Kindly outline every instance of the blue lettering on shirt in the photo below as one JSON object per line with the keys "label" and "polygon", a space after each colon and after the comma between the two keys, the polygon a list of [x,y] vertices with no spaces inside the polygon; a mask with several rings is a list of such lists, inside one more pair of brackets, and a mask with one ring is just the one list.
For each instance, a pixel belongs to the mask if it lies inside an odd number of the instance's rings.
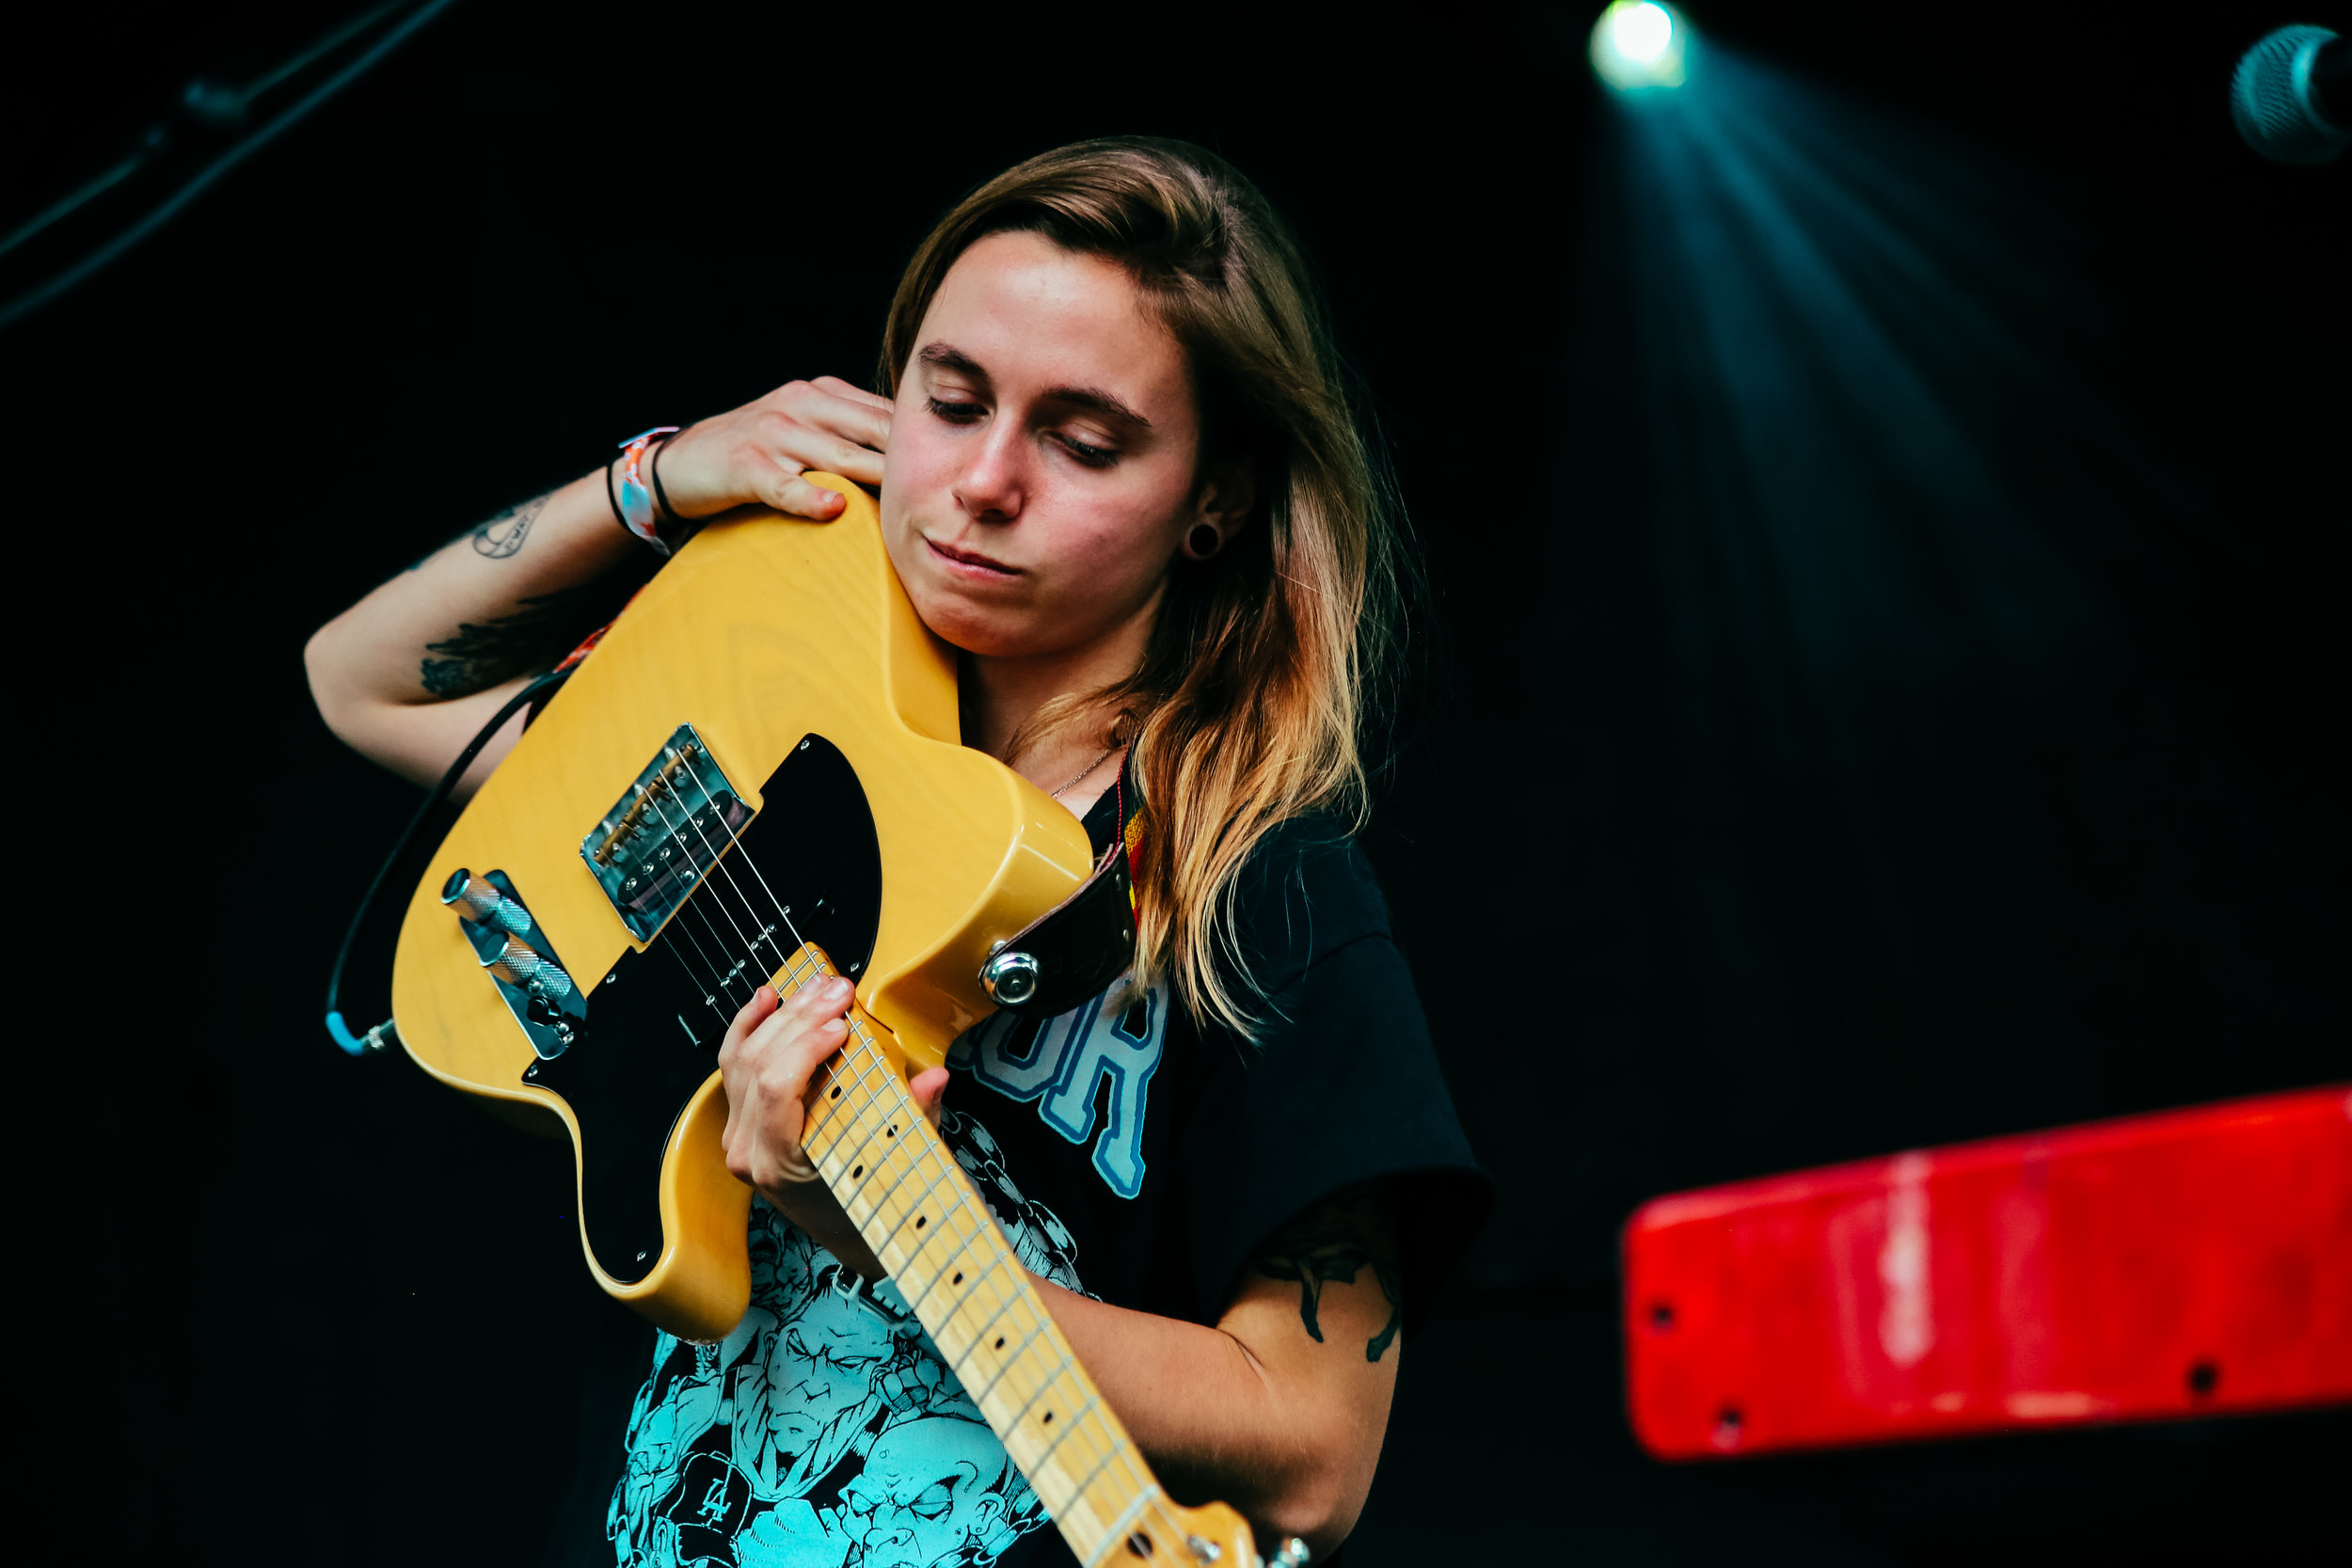
{"label": "blue lettering on shirt", "polygon": [[1168,1010],[1165,982],[1140,991],[1121,982],[1078,1008],[1041,1022],[1000,1013],[960,1037],[947,1054],[947,1064],[1016,1101],[1038,1103],[1041,1119],[1069,1141],[1079,1145],[1095,1134],[1098,1100],[1105,1078],[1111,1085],[1108,1122],[1095,1141],[1091,1163],[1109,1188],[1125,1199],[1140,1193],[1146,1167],[1141,1143],[1150,1084],[1161,1059]]}

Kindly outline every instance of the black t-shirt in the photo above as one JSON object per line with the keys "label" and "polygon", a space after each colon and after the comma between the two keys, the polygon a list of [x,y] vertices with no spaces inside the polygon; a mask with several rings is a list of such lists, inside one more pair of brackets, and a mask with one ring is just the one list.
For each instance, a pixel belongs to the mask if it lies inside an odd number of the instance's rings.
{"label": "black t-shirt", "polygon": [[[1421,1008],[1368,864],[1327,820],[1308,816],[1276,830],[1243,872],[1236,910],[1260,1023],[1254,1042],[1220,1027],[1201,1028],[1164,982],[1143,990],[1122,981],[1088,1004],[1049,1021],[997,1015],[955,1042],[940,1129],[1026,1265],[1040,1275],[1119,1306],[1208,1324],[1223,1314],[1258,1246],[1293,1217],[1343,1190],[1382,1182],[1396,1222],[1407,1335],[1485,1217],[1491,1193],[1472,1162],[1438,1070]],[[1073,1557],[892,1284],[863,1282],[764,1203],[752,1217],[753,1302],[742,1324],[721,1345],[698,1346],[645,1330],[613,1335],[604,1373],[591,1375],[581,1466],[548,1560],[636,1568],[1066,1568]],[[1117,835],[1133,784],[1107,792],[1085,822],[1100,853]]]}

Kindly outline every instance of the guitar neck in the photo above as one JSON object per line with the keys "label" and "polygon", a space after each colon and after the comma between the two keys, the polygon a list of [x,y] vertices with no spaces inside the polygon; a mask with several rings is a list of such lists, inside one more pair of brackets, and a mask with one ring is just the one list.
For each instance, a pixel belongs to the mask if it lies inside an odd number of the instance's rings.
{"label": "guitar neck", "polygon": [[[1093,1565],[1113,1558],[1173,1565],[1188,1541],[1181,1512],[1165,1496],[1128,1433],[1084,1370],[1022,1263],[958,1163],[914,1101],[905,1080],[863,1017],[852,1013],[850,1038],[818,1076],[803,1137],[804,1150],[1060,1529],[1079,1562]],[[787,991],[834,974],[820,951],[803,946],[775,983]]]}

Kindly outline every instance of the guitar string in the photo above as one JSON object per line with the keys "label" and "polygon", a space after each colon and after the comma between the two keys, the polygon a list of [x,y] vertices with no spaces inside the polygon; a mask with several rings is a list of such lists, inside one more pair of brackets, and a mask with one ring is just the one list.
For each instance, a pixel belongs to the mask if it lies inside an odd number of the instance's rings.
{"label": "guitar string", "polygon": [[[710,869],[723,866],[722,852],[714,848],[694,809],[678,795],[675,782],[657,781],[654,786],[639,786],[648,803],[659,816],[673,837],[681,837],[661,800],[661,796],[666,793],[675,800],[688,826],[692,828],[710,860],[708,865],[693,867],[691,850],[688,859],[688,869],[694,873],[698,885],[690,885],[680,896],[680,910],[691,910],[702,922],[723,956],[730,952],[727,943],[694,895],[701,886],[707,886]],[[756,961],[758,939],[747,938],[723,896],[714,895],[719,911],[734,928],[738,939],[746,944],[746,956],[722,974],[720,984],[731,1005],[737,999],[727,982],[740,975],[746,963]],[[747,917],[757,927],[760,923],[753,906],[730,874],[727,879],[742,904]],[[746,986],[747,990],[755,995],[758,985],[766,982],[764,977]],[[687,776],[701,784],[691,767],[685,769]],[[763,929],[763,937],[771,936],[772,926]],[[711,800],[706,784],[704,790],[706,800]],[[736,835],[729,834],[729,844],[736,842]]]}
{"label": "guitar string", "polygon": [[698,975],[676,944],[664,942],[662,948],[686,975],[694,990],[702,992],[705,1005],[713,1012],[723,1032],[728,1021],[728,1015],[717,1003],[712,983],[706,976]]}
{"label": "guitar string", "polygon": [[[736,857],[749,870],[783,920],[797,944],[804,946],[797,928],[791,922],[789,908],[782,903],[766,880],[755,861],[746,849]],[[689,769],[689,774],[702,790],[706,801],[710,805],[713,816],[723,824],[725,817],[707,784]],[[748,831],[748,819],[742,828],[727,827],[727,839],[730,847],[739,847],[743,832]],[[771,936],[771,950],[777,947]],[[730,884],[735,885],[730,874]],[[708,847],[707,837],[704,844]]]}
{"label": "guitar string", "polygon": [[[876,1096],[866,1079],[877,1069],[880,1053],[871,1050],[852,1055],[845,1050],[832,1060],[842,1066],[828,1068],[834,1072],[834,1081],[830,1098],[846,1094],[847,1099],[826,1106],[822,1121],[812,1121],[805,1131],[808,1136],[825,1135],[828,1144],[819,1160],[831,1159],[837,1169],[849,1164],[850,1148],[843,1141],[847,1134],[836,1132],[834,1124],[847,1116],[854,1126]],[[840,1070],[854,1062],[854,1073]]]}
{"label": "guitar string", "polygon": [[[698,973],[678,942],[666,941],[659,943],[660,947],[679,968],[717,1019],[722,1033],[730,1022],[730,1015],[718,1002],[723,990],[710,973]],[[706,966],[711,966],[711,960],[690,926],[674,922],[700,955]]]}
{"label": "guitar string", "polygon": [[[680,899],[680,912],[691,911],[709,933],[723,958],[730,950],[707,911],[701,908],[701,900],[694,896],[695,893],[710,886],[709,874],[712,867],[723,865],[720,852],[713,848],[707,836],[694,817],[692,810],[680,800],[680,808],[711,859],[711,865],[701,868],[696,874],[697,883],[685,891]],[[746,962],[755,962],[757,942],[745,938],[740,925],[727,907],[724,898],[714,892],[713,896],[719,911],[735,929],[738,940],[744,942],[748,949],[744,958],[734,963],[732,967],[720,972],[718,990],[726,997],[727,1003],[739,1012],[755,995],[759,984],[767,983],[765,975],[746,987],[748,993],[739,1004],[728,982],[740,976]],[[660,801],[659,790],[648,789],[644,792],[648,801],[674,836],[680,836]],[[755,926],[760,924],[749,902],[729,873],[726,879],[730,886],[735,886],[738,897],[743,902],[746,914]],[[691,928],[674,919],[692,939]],[[690,850],[688,866],[691,869],[691,855]],[[730,834],[730,843],[736,842],[735,836]],[[731,1029],[733,1021],[730,1017],[727,1022]],[[696,939],[695,944],[699,950],[701,943]],[[691,768],[687,770],[691,777]]]}
{"label": "guitar string", "polygon": [[[673,921],[695,949],[709,973],[698,977],[698,986],[704,990],[706,1003],[716,1006],[716,998],[724,993],[723,985],[718,976],[724,973],[720,961],[712,958],[709,952],[695,934],[691,926],[680,921]],[[682,952],[679,960],[683,962]]]}
{"label": "guitar string", "polygon": [[[695,934],[692,925],[681,920],[671,921],[696,950],[708,973],[697,974],[686,960],[683,952],[673,943],[665,943],[689,976],[703,992],[706,1005],[720,1016],[723,1028],[729,1015],[717,1005],[723,995],[732,1004],[733,999],[723,986],[724,965],[720,959],[715,959]],[[697,911],[695,915],[723,953],[724,946],[702,911]],[[640,794],[651,798],[643,784],[637,786]]]}
{"label": "guitar string", "polygon": [[[690,808],[682,800],[678,803],[688,825],[692,828],[711,859],[711,864],[696,869],[690,850],[687,869],[693,874],[693,882],[707,887],[710,871],[721,865],[720,858]],[[755,959],[755,942],[745,937],[741,927],[723,896],[715,899],[719,912],[734,929],[738,941],[746,944],[746,956],[723,974],[722,984],[740,974],[746,962]],[[729,952],[724,940],[693,895],[697,886],[690,884],[680,895],[680,909],[697,911],[723,955]],[[675,837],[681,837],[660,798],[664,792],[675,796],[675,786],[657,782],[657,786],[644,790],[647,800]],[[746,914],[750,914],[749,900],[745,900]],[[736,890],[739,900],[743,896],[739,886]],[[727,994],[731,1003],[734,999],[731,989]],[[756,916],[751,916],[755,925],[758,924]],[[727,879],[733,885],[731,874]],[[755,995],[755,985],[751,988]]]}
{"label": "guitar string", "polygon": [[[889,1159],[899,1150],[914,1146],[915,1139],[901,1141],[897,1138],[898,1122],[890,1117],[895,1108],[876,1095],[871,1102],[879,1106],[881,1113],[873,1120],[855,1152],[861,1160],[857,1169],[866,1173],[857,1179],[861,1196],[878,1181]],[[868,1199],[866,1221],[880,1217],[882,1205],[897,1183],[895,1179],[890,1187],[877,1192]],[[876,1142],[886,1137],[889,1141],[879,1154],[868,1153]],[[895,1228],[886,1239],[895,1239]]]}
{"label": "guitar string", "polygon": [[[718,906],[718,911],[735,930],[738,939],[746,945],[745,962],[756,962],[758,942],[766,941],[781,958],[781,951],[773,937],[774,927],[764,923],[758,918],[754,901],[737,879],[723,851],[714,847],[694,808],[678,797],[678,808],[711,861],[698,872],[700,886],[687,890],[682,899],[684,907],[696,908],[701,901],[694,896],[697,892],[709,891]],[[1055,1365],[1044,1370],[1041,1383],[1008,1425],[1016,1428],[1040,1401],[1048,1397],[1064,1377],[1077,1370],[1068,1353],[1066,1339],[1058,1334],[1049,1313],[1044,1312],[1041,1301],[1035,1301],[1032,1311],[1039,1319],[991,1378],[982,1393],[974,1397],[976,1404],[992,1393],[1031,1351],[1041,1337],[1054,1355]],[[1143,1474],[1138,1473],[1131,1438],[1120,1441],[1120,1435],[1100,1421],[1099,1399],[1090,1395],[1064,1430],[1033,1463],[1041,1467],[1048,1464],[1074,1429],[1093,1415],[1105,1428],[1107,1452],[1089,1473],[1086,1481],[1071,1494],[1069,1502],[1082,1501],[1085,1488],[1091,1485],[1105,1466],[1117,1459],[1127,1471],[1133,1489],[1139,1490],[1147,1484]],[[907,1212],[926,1206],[930,1196],[946,1177],[945,1146],[930,1139],[930,1147],[923,1148],[919,1135],[894,1148],[911,1148],[910,1164],[918,1163],[926,1152],[941,1163],[941,1166],[920,1195],[903,1206],[896,1223],[885,1232],[885,1242],[897,1240],[906,1224]],[[787,908],[775,895],[751,856],[747,852],[738,857],[752,873],[793,939],[799,951],[813,951],[802,937]],[[710,872],[716,869],[741,906],[745,918],[761,930],[758,938],[748,937],[724,898],[711,882]],[[724,817],[708,787],[690,766],[685,771],[687,776],[693,779],[717,819],[723,824]],[[870,1221],[880,1216],[883,1202],[896,1192],[898,1183],[894,1181],[890,1190],[878,1196],[868,1204],[867,1216]],[[648,799],[673,834],[676,831],[656,790],[646,790]],[[897,1109],[902,1118],[911,1120],[920,1114],[908,1096],[903,1106],[883,1108],[885,1121],[891,1109]],[[863,1091],[866,1106],[881,1104],[880,1097],[864,1083],[866,1064],[861,1064],[859,1090]],[[991,1325],[1025,1294],[1034,1293],[1015,1291],[988,1321]],[[882,1157],[872,1161],[873,1175],[860,1180],[861,1189],[880,1176],[891,1150],[885,1150]],[[728,950],[715,925],[705,914],[703,923],[723,953]],[[740,847],[742,832],[728,825],[724,835],[730,847]],[[795,990],[815,977],[816,966],[812,963],[812,975],[796,978]],[[873,1143],[876,1134],[869,1132],[865,1143],[858,1148],[860,1153]],[[739,961],[722,980],[722,985],[742,969]],[[958,1251],[968,1249],[973,1239],[961,1240]],[[896,1127],[892,1124],[883,1135],[896,1137]],[[789,972],[787,963],[776,966]],[[734,1001],[732,990],[727,990],[728,1000]],[[804,1123],[804,1138],[811,1126]],[[909,1247],[910,1262],[914,1248]],[[977,1290],[980,1280],[973,1282]],[[676,798],[674,786],[671,793]]]}
{"label": "guitar string", "polygon": [[[955,1236],[955,1245],[931,1273],[931,1279],[906,1299],[907,1309],[919,1319],[931,1303],[931,1292],[955,1266],[955,1260],[967,1255],[982,1236],[978,1229],[961,1229]],[[959,1203],[940,1224],[944,1232],[958,1222],[958,1214],[969,1222],[972,1217],[972,1206]],[[898,1295],[906,1295],[906,1285],[898,1286]],[[959,1275],[954,1284],[963,1286],[962,1275]],[[972,1281],[975,1289],[978,1289],[978,1281]],[[948,1312],[956,1312],[951,1304]]]}
{"label": "guitar string", "polygon": [[[757,947],[760,940],[769,940],[772,945],[772,925],[764,924],[755,911],[756,907],[736,880],[723,851],[714,847],[694,808],[678,797],[679,809],[709,858],[709,863],[698,872],[700,888],[712,888],[711,872],[716,871],[735,893],[747,917],[755,927],[762,927],[761,938],[747,938],[723,896],[716,897],[719,911],[736,930],[737,938],[746,943],[745,962],[757,961]],[[770,900],[792,935],[797,946],[806,946],[784,907],[767,888],[762,878],[763,890],[769,893]],[[716,803],[706,785],[690,767],[684,770],[689,778],[693,779],[716,812]],[[699,902],[693,895],[697,889],[690,888],[682,898],[683,907],[691,909]],[[655,810],[660,813],[666,826],[670,821],[668,812],[661,804],[657,794],[652,796]],[[740,844],[740,831],[729,830],[725,835],[730,848]],[[672,785],[669,792],[677,799],[675,788]],[[757,987],[755,983],[751,989],[755,995]],[[720,813],[720,818],[723,823],[723,815]],[[712,927],[714,938],[718,935]],[[758,983],[766,983],[764,978]]]}
{"label": "guitar string", "polygon": [[[928,1282],[909,1301],[910,1309],[915,1312],[918,1318],[930,1304],[931,1293],[938,1289],[941,1280],[947,1277],[958,1259],[968,1253],[978,1241],[981,1233],[976,1228],[960,1234],[957,1248],[934,1269]],[[1004,1256],[1000,1253],[991,1257],[987,1265],[979,1272],[984,1275],[999,1266]],[[954,1213],[971,1219],[969,1205],[960,1205]],[[966,1296],[977,1291],[981,1281],[976,1277]],[[946,1310],[953,1311],[965,1296],[960,1296]],[[962,1276],[959,1273],[952,1288],[961,1288]]]}
{"label": "guitar string", "polygon": [[[911,1130],[904,1146],[914,1150],[910,1159],[909,1181],[921,1174],[922,1164],[927,1158],[936,1169],[922,1190],[906,1207],[918,1211],[930,1207],[930,1200],[942,1183],[949,1180],[950,1160],[943,1159],[935,1142],[928,1143]],[[934,1231],[929,1236],[920,1236],[906,1248],[910,1266],[923,1245],[935,1239],[940,1232]],[[928,1224],[929,1216],[917,1212],[916,1227],[919,1232]],[[903,1212],[893,1236],[906,1227]]]}
{"label": "guitar string", "polygon": [[1056,1436],[1044,1451],[1037,1456],[1035,1463],[1041,1467],[1052,1462],[1063,1444],[1079,1431],[1089,1417],[1096,1414],[1099,1402],[1099,1394],[1089,1393],[1082,1408],[1066,1421],[1061,1433]]}

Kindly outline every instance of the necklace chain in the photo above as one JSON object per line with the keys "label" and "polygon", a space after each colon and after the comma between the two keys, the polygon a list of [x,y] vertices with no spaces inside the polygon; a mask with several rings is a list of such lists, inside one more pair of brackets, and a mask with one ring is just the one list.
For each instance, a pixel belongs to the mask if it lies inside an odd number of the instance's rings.
{"label": "necklace chain", "polygon": [[1096,770],[1120,748],[1115,744],[1107,748],[1083,768],[1059,787],[1050,792],[1050,798],[1057,800]]}

